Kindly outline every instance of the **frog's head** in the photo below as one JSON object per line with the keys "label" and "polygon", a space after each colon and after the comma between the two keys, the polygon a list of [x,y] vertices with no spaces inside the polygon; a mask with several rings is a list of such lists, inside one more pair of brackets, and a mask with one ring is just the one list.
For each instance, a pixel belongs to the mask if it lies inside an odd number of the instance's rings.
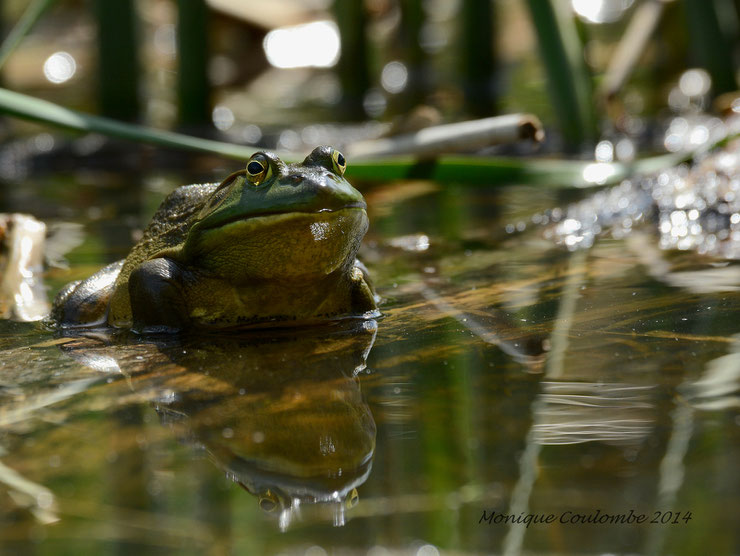
{"label": "frog's head", "polygon": [[344,179],[346,161],[340,152],[330,147],[317,147],[301,164],[286,164],[271,152],[258,152],[249,159],[245,169],[234,173],[222,182],[205,204],[187,237],[181,253],[188,263],[211,271],[235,283],[257,279],[277,279],[304,276],[320,277],[352,264],[368,225],[365,202],[361,194]]}

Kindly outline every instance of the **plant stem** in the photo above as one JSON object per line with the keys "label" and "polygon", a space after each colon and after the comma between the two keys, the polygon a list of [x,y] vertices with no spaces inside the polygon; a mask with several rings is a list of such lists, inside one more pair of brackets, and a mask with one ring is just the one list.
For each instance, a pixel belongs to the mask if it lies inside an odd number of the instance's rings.
{"label": "plant stem", "polygon": [[592,106],[593,93],[589,73],[582,55],[583,49],[572,15],[564,3],[558,0],[528,0],[529,9],[538,38],[539,49],[550,86],[550,96],[567,146],[571,149],[576,149],[585,143],[595,140],[597,133],[597,125]]}
{"label": "plant stem", "polygon": [[10,115],[25,119],[83,132],[92,132],[114,137],[166,147],[178,148],[218,154],[225,157],[245,160],[254,152],[255,148],[199,138],[173,132],[148,128],[115,120],[109,118],[82,113],[39,99],[5,89],[0,89],[0,110]]}
{"label": "plant stem", "polygon": [[689,34],[691,39],[690,44],[698,63],[708,71],[711,77],[714,96],[722,93],[733,91],[737,88],[733,60],[733,51],[737,37],[731,37],[732,45],[722,30],[716,3],[712,0],[685,0],[685,4]]}
{"label": "plant stem", "polygon": [[342,97],[340,108],[343,115],[350,119],[360,120],[365,117],[363,101],[367,92],[370,88],[370,75],[368,55],[367,19],[364,3],[356,0],[334,0],[333,12],[337,21],[341,42],[341,52],[337,67],[337,72],[342,88]]}
{"label": "plant stem", "polygon": [[2,68],[9,57],[15,50],[37,21],[46,10],[56,0],[32,0],[32,1],[16,24],[7,36],[0,47],[0,68]]}
{"label": "plant stem", "polygon": [[127,121],[135,121],[139,116],[139,75],[138,44],[136,38],[136,17],[133,0],[94,0],[93,6],[98,26],[97,44],[98,48],[98,95],[101,113],[106,116]]}
{"label": "plant stem", "polygon": [[[373,181],[388,181],[404,179],[427,179],[447,183],[478,184],[487,186],[525,184],[547,187],[590,187],[616,183],[635,173],[649,173],[673,166],[692,157],[692,152],[674,153],[638,160],[631,164],[615,163],[598,163],[571,160],[462,156],[441,156],[424,162],[414,157],[389,157],[381,159],[351,161],[346,173],[350,179]],[[133,141],[165,147],[192,150],[244,161],[260,148],[198,138],[174,132],[153,129],[77,112],[43,100],[0,88],[0,112],[20,118],[83,132],[92,132]],[[286,161],[296,161],[302,158],[294,153],[277,153]]]}
{"label": "plant stem", "polygon": [[179,123],[183,126],[201,126],[210,125],[211,119],[210,87],[207,68],[209,56],[208,23],[210,14],[204,0],[178,0],[178,19],[177,28],[178,50],[178,80],[177,85],[179,105]]}

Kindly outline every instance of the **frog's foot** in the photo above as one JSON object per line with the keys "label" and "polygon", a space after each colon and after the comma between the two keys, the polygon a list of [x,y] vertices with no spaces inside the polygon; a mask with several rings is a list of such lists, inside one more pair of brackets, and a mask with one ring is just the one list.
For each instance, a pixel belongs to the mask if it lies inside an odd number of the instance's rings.
{"label": "frog's foot", "polygon": [[114,289],[117,278],[123,265],[123,261],[118,261],[107,266],[85,280],[70,283],[59,292],[54,301],[50,317],[53,322],[62,327],[92,326],[103,325],[106,321],[109,301]]}
{"label": "frog's foot", "polygon": [[377,313],[377,304],[378,298],[374,292],[368,277],[368,273],[366,268],[359,260],[355,260],[354,266],[351,270],[350,279],[352,283],[351,296],[351,312],[355,314],[365,314],[370,312]]}
{"label": "frog's foot", "polygon": [[353,270],[355,273],[358,269],[361,273],[363,279],[368,286],[373,290],[368,270],[366,266],[359,259],[355,259],[353,265]]}
{"label": "frog's foot", "polygon": [[133,330],[138,333],[172,333],[177,332],[187,327],[189,320],[185,298],[182,289],[182,281],[183,271],[173,260],[165,258],[155,258],[144,262],[131,273],[128,286],[132,309],[133,323]]}

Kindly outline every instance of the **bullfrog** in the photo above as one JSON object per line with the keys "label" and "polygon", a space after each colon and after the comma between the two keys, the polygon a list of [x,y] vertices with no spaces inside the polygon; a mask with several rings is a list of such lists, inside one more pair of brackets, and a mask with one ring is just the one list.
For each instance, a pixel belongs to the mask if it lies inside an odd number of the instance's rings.
{"label": "bullfrog", "polygon": [[141,238],[124,260],[109,265],[84,281],[70,283],[61,290],[54,301],[51,318],[57,326],[70,327],[107,325],[142,333],[173,332],[194,328],[230,328],[302,325],[349,317],[371,317],[377,315],[376,299],[364,267],[355,257],[369,224],[363,197],[344,177],[347,160],[333,147],[321,146],[314,149],[301,164],[287,164],[272,152],[256,152],[242,169],[226,177],[221,183],[188,185],[177,188],[161,204]]}

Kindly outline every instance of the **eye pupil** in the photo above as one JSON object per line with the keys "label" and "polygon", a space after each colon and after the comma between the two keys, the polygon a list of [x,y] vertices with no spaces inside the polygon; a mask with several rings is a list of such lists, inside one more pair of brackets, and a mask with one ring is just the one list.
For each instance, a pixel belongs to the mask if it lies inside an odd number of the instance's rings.
{"label": "eye pupil", "polygon": [[255,175],[259,174],[264,171],[264,167],[260,162],[256,161],[251,161],[247,166],[247,170],[251,175]]}
{"label": "eye pupil", "polygon": [[337,153],[337,157],[336,160],[338,164],[340,167],[344,167],[346,163],[344,156],[340,153]]}

